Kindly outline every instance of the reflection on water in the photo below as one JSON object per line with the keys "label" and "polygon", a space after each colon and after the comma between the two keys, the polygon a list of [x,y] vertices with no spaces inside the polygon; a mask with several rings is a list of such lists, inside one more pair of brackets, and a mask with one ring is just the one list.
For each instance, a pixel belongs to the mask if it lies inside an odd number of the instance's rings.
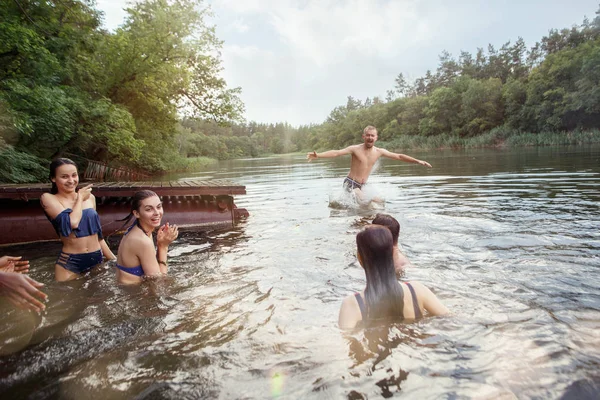
{"label": "reflection on water", "polygon": [[432,170],[384,159],[368,184],[386,199],[385,210],[401,222],[400,243],[415,267],[407,271],[406,279],[424,281],[454,313],[449,317],[341,333],[335,325],[342,298],[364,286],[364,275],[355,258],[355,235],[379,210],[350,206],[330,207],[330,200],[343,198],[342,180],[349,170],[349,158],[306,163],[302,156],[226,161],[194,176],[230,179],[247,186],[247,195],[235,198],[238,206],[248,208],[251,217],[231,230],[205,233],[185,232],[170,249],[170,277],[134,287],[116,285],[110,262],[86,278],[65,284],[53,283],[53,263],[60,247],[54,242],[3,249],[5,253],[29,255],[33,278],[44,282],[51,301],[43,316],[17,311],[2,302],[0,328],[0,392],[3,398],[337,398],[360,399],[405,395],[411,398],[594,398],[600,388],[600,182],[600,147],[523,149],[514,151],[485,150],[415,154],[435,166]]}

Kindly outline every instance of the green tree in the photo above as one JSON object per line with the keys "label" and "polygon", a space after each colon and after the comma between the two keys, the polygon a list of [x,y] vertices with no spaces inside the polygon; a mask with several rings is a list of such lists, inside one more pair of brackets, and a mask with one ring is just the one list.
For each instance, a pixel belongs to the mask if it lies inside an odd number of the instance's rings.
{"label": "green tree", "polygon": [[419,130],[421,135],[427,136],[438,135],[444,133],[453,133],[454,129],[458,126],[460,109],[462,101],[460,93],[455,89],[446,87],[442,87],[435,90],[428,98],[428,103],[424,111],[425,117],[419,121]]}
{"label": "green tree", "polygon": [[112,105],[108,99],[99,96],[98,84],[102,77],[101,70],[95,55],[99,45],[107,36],[100,28],[100,16],[92,1],[63,0],[38,2],[30,1],[0,3],[0,100],[4,100],[19,136],[15,142],[16,150],[36,156],[46,160],[63,152],[77,153],[92,158],[97,157],[104,160],[122,158],[126,163],[139,157],[140,143],[133,139],[133,121],[128,112]]}
{"label": "green tree", "polygon": [[169,163],[161,157],[165,148],[172,148],[180,111],[199,118],[211,118],[219,122],[239,120],[244,108],[238,97],[239,89],[227,89],[225,82],[219,75],[221,69],[220,60],[215,55],[222,43],[214,36],[214,28],[206,25],[205,20],[208,13],[200,1],[182,0],[171,2],[164,0],[148,0],[134,4],[127,10],[128,16],[126,22],[105,44],[103,55],[105,75],[103,94],[129,111],[135,119],[137,138],[145,142],[143,163],[151,169],[165,169]]}
{"label": "green tree", "polygon": [[535,125],[531,125],[529,120],[526,117],[524,108],[527,98],[527,87],[525,81],[510,78],[502,88],[502,96],[505,109],[505,124],[512,128],[533,131]]}
{"label": "green tree", "polygon": [[496,78],[480,81],[467,78],[466,82],[467,88],[462,94],[462,101],[460,114],[461,126],[459,129],[461,136],[474,136],[490,130],[493,128],[502,124],[504,115],[504,110],[502,102],[502,83],[500,79]]}

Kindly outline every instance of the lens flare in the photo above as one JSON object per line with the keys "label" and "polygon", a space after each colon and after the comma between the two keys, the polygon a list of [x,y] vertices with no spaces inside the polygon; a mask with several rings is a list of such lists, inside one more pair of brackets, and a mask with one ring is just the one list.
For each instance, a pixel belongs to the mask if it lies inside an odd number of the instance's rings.
{"label": "lens flare", "polygon": [[274,371],[271,377],[271,389],[272,397],[275,398],[280,397],[283,391],[284,379],[285,377],[283,373],[278,371]]}

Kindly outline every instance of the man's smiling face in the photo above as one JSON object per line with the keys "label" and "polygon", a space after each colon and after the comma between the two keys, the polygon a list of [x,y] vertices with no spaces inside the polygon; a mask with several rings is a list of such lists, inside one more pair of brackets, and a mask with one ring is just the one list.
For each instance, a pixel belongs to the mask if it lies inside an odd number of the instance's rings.
{"label": "man's smiling face", "polygon": [[362,134],[364,142],[366,148],[372,148],[377,140],[377,131],[375,130],[370,130]]}

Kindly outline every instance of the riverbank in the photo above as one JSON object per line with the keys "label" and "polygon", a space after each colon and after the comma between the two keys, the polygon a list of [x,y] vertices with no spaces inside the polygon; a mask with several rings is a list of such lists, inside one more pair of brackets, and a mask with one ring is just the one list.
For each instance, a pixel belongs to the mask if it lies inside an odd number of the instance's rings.
{"label": "riverbank", "polygon": [[203,156],[198,156],[200,157],[186,158],[183,157],[173,160],[167,171],[163,173],[184,172],[191,172],[196,171],[207,166],[215,163],[218,161],[216,158],[212,158]]}
{"label": "riverbank", "polygon": [[[408,150],[424,150],[478,148],[506,148],[565,145],[586,145],[600,142],[600,129],[593,130],[566,132],[546,132],[540,133],[524,132],[504,127],[499,127],[485,133],[474,137],[460,137],[448,134],[427,137],[407,135],[389,141],[379,140],[376,146],[393,151],[402,152]],[[207,157],[197,157],[175,161],[176,169],[165,172],[192,172],[205,167],[219,160]],[[308,149],[299,151],[284,153],[264,153],[252,158],[270,158],[290,156],[305,154],[314,149]],[[245,156],[233,159],[244,159],[249,157]],[[319,149],[315,151],[325,151],[330,149]],[[361,142],[358,137],[356,143]]]}
{"label": "riverbank", "polygon": [[[504,127],[499,127],[478,136],[467,138],[446,134],[434,136],[420,136],[404,135],[389,141],[379,140],[377,145],[390,151],[401,152],[412,150],[458,149],[467,148],[506,148],[563,145],[588,145],[594,143],[600,143],[600,129],[582,131],[533,133],[529,132],[522,132]],[[3,146],[0,152],[0,183],[26,183],[45,182],[48,173],[44,165],[49,162],[16,150],[11,146]],[[162,174],[189,172],[194,172],[216,163],[219,159],[203,156],[188,158],[177,156],[171,159]],[[269,152],[250,158],[269,158],[287,156],[293,156],[315,150],[320,151],[331,150],[319,148],[279,154]],[[361,138],[357,137],[355,144],[360,142]],[[247,155],[235,159],[249,158]]]}
{"label": "riverbank", "polygon": [[416,149],[424,150],[445,149],[500,147],[525,147],[559,145],[585,145],[595,143],[600,143],[600,130],[593,130],[566,132],[547,132],[539,133],[523,132],[503,127],[499,127],[478,136],[467,138],[460,137],[447,134],[429,137],[421,136],[402,136],[390,141],[379,141],[378,146],[393,151],[397,150]]}

